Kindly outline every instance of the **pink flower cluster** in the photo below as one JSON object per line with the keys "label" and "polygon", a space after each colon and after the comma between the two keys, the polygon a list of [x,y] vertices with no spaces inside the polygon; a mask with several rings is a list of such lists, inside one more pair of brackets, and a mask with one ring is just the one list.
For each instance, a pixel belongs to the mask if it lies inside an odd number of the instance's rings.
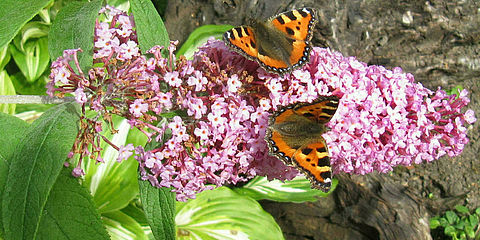
{"label": "pink flower cluster", "polygon": [[[164,75],[163,80],[168,83],[176,101],[173,108],[185,110],[186,114],[183,118],[176,116],[164,126],[171,131],[171,136],[162,147],[151,151],[144,151],[141,147],[137,148],[142,176],[158,187],[173,187],[177,195],[177,199],[183,201],[194,197],[200,191],[213,188],[212,184],[219,186],[245,181],[257,175],[264,175],[271,172],[270,177],[282,179],[292,179],[297,175],[297,171],[290,167],[286,166],[275,158],[267,155],[264,138],[270,104],[266,98],[259,100],[258,96],[252,96],[246,93],[251,89],[264,88],[262,84],[252,83],[252,77],[248,73],[239,71],[235,74],[229,73],[216,62],[211,59],[204,51],[209,50],[217,51],[212,48],[204,49],[195,55],[194,61],[187,61],[185,65],[178,64],[176,69]],[[225,50],[221,54],[225,54],[223,60],[229,58],[233,61],[246,61],[242,57]]]}
{"label": "pink flower cluster", "polygon": [[[334,173],[344,172],[359,174],[366,174],[375,170],[384,173],[392,170],[394,166],[418,164],[435,160],[446,154],[451,157],[460,154],[468,140],[464,124],[473,124],[476,120],[473,110],[467,110],[462,114],[462,110],[469,102],[467,89],[455,95],[448,96],[440,87],[435,93],[415,82],[412,74],[402,72],[401,68],[387,69],[381,66],[368,65],[351,57],[344,57],[340,52],[334,52],[329,49],[313,47],[310,62],[303,68],[295,71],[289,76],[282,77],[266,73],[263,69],[243,64],[239,71],[248,66],[250,70],[257,71],[258,79],[264,80],[264,84],[268,89],[268,101],[276,110],[279,106],[300,102],[309,102],[323,95],[336,95],[341,97],[339,108],[333,118],[327,125],[332,130],[324,134],[331,156],[331,163]],[[211,59],[216,59],[220,67],[228,69],[238,65],[237,60],[225,53],[229,51],[220,41],[211,41],[203,49]],[[271,110],[270,106],[263,110]],[[263,159],[257,158],[260,163]]]}
{"label": "pink flower cluster", "polygon": [[448,95],[439,88],[435,93],[415,82],[412,74],[402,72],[402,68],[386,69],[382,66],[368,65],[357,60],[353,57],[344,57],[339,53],[328,49],[314,48],[309,64],[303,69],[294,71],[290,79],[266,78],[266,83],[271,92],[270,96],[273,102],[283,105],[298,101],[310,101],[321,95],[334,94],[341,97],[340,105],[335,115],[329,123],[330,131],[324,134],[331,154],[331,164],[335,173],[343,172],[359,174],[366,174],[375,170],[384,173],[392,170],[394,166],[418,164],[435,160],[446,154],[451,157],[460,154],[468,140],[465,125],[474,123],[476,119],[472,110],[461,111],[469,102],[467,90],[463,90],[456,95]]}
{"label": "pink flower cluster", "polygon": [[[113,15],[110,23],[97,23],[94,60],[98,64],[85,75],[81,72],[76,58],[77,50],[69,50],[52,65],[51,81],[48,85],[48,94],[61,96],[67,93],[74,93],[83,110],[90,109],[98,113],[93,119],[82,116],[82,131],[78,136],[72,153],[78,153],[82,157],[97,155],[97,160],[101,162],[99,142],[103,140],[112,145],[101,133],[103,120],[111,123],[111,114],[118,114],[128,119],[131,126],[142,130],[151,140],[155,139],[162,144],[149,152],[139,145],[135,149],[142,179],[149,180],[155,187],[172,187],[179,200],[184,201],[201,191],[226,184],[235,184],[259,175],[285,180],[294,178],[299,172],[269,155],[264,138],[269,115],[280,106],[301,101],[311,101],[322,95],[336,95],[342,98],[337,112],[328,125],[332,129],[324,135],[330,150],[334,172],[364,174],[374,171],[387,172],[397,165],[409,165],[433,160],[445,155],[454,156],[460,153],[467,141],[465,124],[476,121],[472,110],[462,111],[468,101],[466,89],[457,96],[448,96],[440,89],[435,93],[414,82],[413,76],[402,72],[400,68],[388,70],[380,66],[371,66],[327,49],[313,48],[310,61],[305,67],[283,77],[267,73],[255,63],[229,50],[222,41],[211,40],[195,54],[192,61],[174,57],[175,43],[168,47],[169,56],[163,59],[160,46],[149,51],[154,57],[148,59],[140,54],[136,42],[135,28],[130,18],[124,13],[110,9],[104,13]],[[120,151],[119,161],[131,157],[134,146],[115,147]],[[70,61],[75,63],[76,71],[70,66]],[[93,153],[88,152],[89,145],[93,147]],[[76,168],[76,175],[83,174]]]}
{"label": "pink flower cluster", "polygon": [[[162,111],[171,107],[171,95],[162,91],[158,83],[159,74],[154,72],[157,64],[162,67],[163,71],[167,71],[168,61],[174,61],[172,51],[169,59],[162,59],[158,63],[155,58],[147,59],[140,54],[136,41],[137,37],[134,28],[133,19],[122,12],[113,8],[107,7],[100,11],[110,16],[111,22],[97,22],[95,30],[94,67],[89,70],[87,74],[83,73],[79,65],[77,54],[82,49],[65,50],[63,56],[52,63],[51,68],[50,81],[47,85],[47,94],[61,97],[67,94],[74,94],[76,100],[82,107],[82,114],[88,109],[97,113],[89,118],[85,113],[80,117],[81,128],[69,157],[79,154],[81,158],[72,174],[76,176],[85,174],[80,167],[82,160],[87,157],[103,162],[101,155],[101,141],[105,141],[119,151],[119,162],[131,156],[134,149],[132,145],[122,146],[116,146],[102,135],[104,121],[110,124],[112,131],[116,132],[112,122],[112,114],[116,114],[127,118],[131,126],[137,128],[146,134],[149,138],[155,134],[163,133],[163,130],[155,126],[154,122]],[[155,56],[160,56],[161,47],[154,47],[151,51]],[[147,132],[145,128],[153,131]]]}

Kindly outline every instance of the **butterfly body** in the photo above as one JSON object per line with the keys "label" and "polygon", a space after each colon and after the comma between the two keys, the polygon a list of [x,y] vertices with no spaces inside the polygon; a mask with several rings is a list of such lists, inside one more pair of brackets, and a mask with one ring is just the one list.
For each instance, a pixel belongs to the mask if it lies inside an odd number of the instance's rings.
{"label": "butterfly body", "polygon": [[226,44],[233,50],[238,52],[247,58],[256,61],[266,70],[273,73],[284,74],[302,66],[308,62],[310,56],[312,32],[317,21],[315,10],[310,8],[304,8],[279,14],[264,22],[254,20],[247,26],[242,26],[234,28],[226,32],[223,37]]}
{"label": "butterfly body", "polygon": [[258,56],[261,60],[263,56],[268,56],[274,59],[278,59],[284,62],[289,66],[293,66],[290,58],[290,54],[293,48],[292,43],[292,39],[288,38],[285,34],[276,28],[270,23],[266,23],[254,20],[252,20],[251,27],[256,40],[258,52]]}
{"label": "butterfly body", "polygon": [[338,106],[338,98],[334,96],[323,96],[311,103],[297,103],[286,106],[277,111],[270,117],[265,139],[267,143],[270,154],[280,159],[285,163],[296,167],[308,177],[312,183],[312,187],[326,192],[330,189],[332,173],[331,174],[330,160],[327,146],[322,134],[327,130],[325,125],[331,118],[334,114]]}

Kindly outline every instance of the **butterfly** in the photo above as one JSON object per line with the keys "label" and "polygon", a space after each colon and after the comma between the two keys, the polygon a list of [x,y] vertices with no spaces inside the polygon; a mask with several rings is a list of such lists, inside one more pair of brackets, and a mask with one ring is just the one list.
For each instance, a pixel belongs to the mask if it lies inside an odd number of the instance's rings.
{"label": "butterfly", "polygon": [[259,65],[269,72],[282,75],[290,72],[304,65],[309,61],[311,48],[311,41],[314,27],[317,22],[317,15],[315,10],[311,8],[302,8],[302,9],[285,12],[272,17],[265,22],[255,20],[251,20],[250,26],[240,26],[232,29],[224,33],[223,38],[224,42],[233,50],[239,53],[250,60],[257,61]]}
{"label": "butterfly", "polygon": [[330,159],[328,149],[325,140],[321,135],[328,130],[325,125],[333,116],[338,108],[339,98],[335,96],[321,96],[311,103],[305,102],[296,103],[284,106],[270,116],[265,138],[269,150],[269,154],[278,158],[288,165],[293,166],[305,174],[307,178],[311,181],[312,187],[327,192],[331,189],[332,174],[330,164]]}

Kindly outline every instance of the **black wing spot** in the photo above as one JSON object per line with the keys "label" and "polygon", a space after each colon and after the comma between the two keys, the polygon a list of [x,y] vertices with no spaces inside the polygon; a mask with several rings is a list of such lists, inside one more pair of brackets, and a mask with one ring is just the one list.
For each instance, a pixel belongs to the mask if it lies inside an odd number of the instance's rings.
{"label": "black wing spot", "polygon": [[314,150],[310,148],[309,148],[305,148],[301,150],[304,155],[308,155]]}
{"label": "black wing spot", "polygon": [[233,31],[231,31],[227,33],[224,35],[224,38],[228,39],[228,38],[232,40],[235,40],[236,38],[234,34],[233,35]]}
{"label": "black wing spot", "polygon": [[319,159],[318,161],[318,165],[321,166],[329,166],[330,164],[329,157],[327,156],[324,157]]}
{"label": "black wing spot", "polygon": [[240,39],[241,38],[243,37],[242,28],[241,27],[236,27],[238,28],[234,28],[234,29],[237,33]]}
{"label": "black wing spot", "polygon": [[292,35],[296,34],[295,33],[291,28],[287,27],[285,29],[287,33],[287,34]]}
{"label": "black wing spot", "polygon": [[326,171],[328,172],[323,172],[319,175],[324,179],[331,178],[331,176],[332,176],[330,171]]}
{"label": "black wing spot", "polygon": [[330,114],[328,115],[333,115],[334,114],[336,110],[334,109],[323,109],[322,111],[325,113]]}
{"label": "black wing spot", "polygon": [[338,107],[338,101],[334,102],[330,101],[326,103],[327,106],[334,107]]}
{"label": "black wing spot", "polygon": [[326,152],[327,151],[325,147],[322,147],[315,149],[319,152]]}
{"label": "black wing spot", "polygon": [[285,22],[281,16],[278,16],[276,19],[279,23],[283,25],[284,23],[285,25]]}
{"label": "black wing spot", "polygon": [[298,11],[303,18],[304,16],[304,18],[308,16],[309,13],[304,10],[306,9],[303,9]]}
{"label": "black wing spot", "polygon": [[314,167],[317,165],[315,163],[311,163],[311,166]]}
{"label": "black wing spot", "polygon": [[298,19],[297,18],[294,14],[294,11],[292,11],[290,12],[285,13],[285,14],[289,19],[293,21]]}
{"label": "black wing spot", "polygon": [[315,115],[311,113],[307,113],[309,112],[305,113],[302,115],[308,118],[309,117],[314,117]]}
{"label": "black wing spot", "polygon": [[255,42],[252,41],[251,44],[252,48],[256,48],[256,46]]}

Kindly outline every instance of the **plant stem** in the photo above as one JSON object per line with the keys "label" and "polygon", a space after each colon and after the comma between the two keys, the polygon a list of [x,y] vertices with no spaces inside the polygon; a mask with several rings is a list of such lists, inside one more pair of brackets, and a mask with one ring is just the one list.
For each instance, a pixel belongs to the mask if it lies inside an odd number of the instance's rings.
{"label": "plant stem", "polygon": [[66,97],[62,98],[46,96],[38,95],[3,95],[5,96],[0,96],[0,104],[58,104],[62,103],[75,101],[74,97]]}

